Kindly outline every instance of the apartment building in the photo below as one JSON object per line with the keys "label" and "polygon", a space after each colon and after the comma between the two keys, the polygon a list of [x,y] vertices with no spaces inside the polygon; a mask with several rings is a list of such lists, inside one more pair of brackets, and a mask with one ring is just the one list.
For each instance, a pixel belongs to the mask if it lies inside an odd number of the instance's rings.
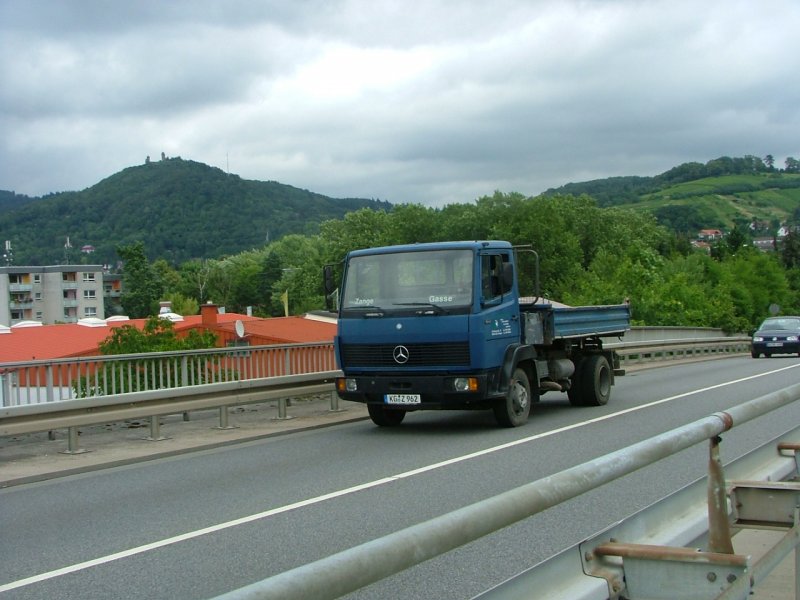
{"label": "apartment building", "polygon": [[44,324],[53,324],[58,322],[75,323],[80,319],[88,317],[104,318],[104,298],[103,269],[101,265],[58,265],[56,266],[14,266],[0,267],[0,325],[12,326],[24,321],[32,321]]}
{"label": "apartment building", "polygon": [[122,275],[103,272],[103,278],[104,298],[105,302],[104,306],[107,314],[104,316],[106,318],[116,315],[122,315],[124,311],[121,304],[122,292]]}

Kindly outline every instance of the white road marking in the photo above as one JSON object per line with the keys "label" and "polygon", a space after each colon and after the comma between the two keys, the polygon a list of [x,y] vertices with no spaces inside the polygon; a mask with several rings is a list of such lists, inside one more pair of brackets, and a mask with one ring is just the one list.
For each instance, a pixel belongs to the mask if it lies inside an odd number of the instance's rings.
{"label": "white road marking", "polygon": [[0,593],[16,589],[125,558],[133,556],[230,528],[351,494],[455,464],[565,432],[675,400],[770,375],[786,370],[800,367],[800,363],[765,373],[754,375],[672,396],[641,405],[527,437],[394,475],[272,509],[133,548],[12,582],[0,586]]}

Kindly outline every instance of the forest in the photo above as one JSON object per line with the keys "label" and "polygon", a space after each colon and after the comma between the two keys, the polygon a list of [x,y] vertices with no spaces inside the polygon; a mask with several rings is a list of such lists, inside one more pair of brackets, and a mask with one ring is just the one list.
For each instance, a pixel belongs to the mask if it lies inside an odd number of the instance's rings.
{"label": "forest", "polygon": [[[116,246],[143,241],[150,259],[162,258],[175,265],[193,258],[216,257],[237,253],[291,233],[314,234],[322,221],[341,217],[347,212],[365,207],[384,209],[391,205],[376,200],[348,198],[336,199],[273,181],[248,180],[195,161],[167,157],[127,168],[82,191],[56,193],[36,198],[0,191],[0,232],[12,243],[15,265],[46,265],[82,262],[115,266],[117,259]],[[93,248],[90,256],[82,252],[84,245]]]}
{"label": "forest", "polygon": [[[703,163],[685,163],[654,177],[618,177],[565,185],[536,196],[498,191],[470,202],[437,208],[364,199],[334,199],[272,181],[250,181],[194,161],[170,157],[125,169],[80,192],[66,192],[35,198],[0,191],[0,229],[14,244],[14,264],[59,264],[65,262],[90,262],[122,269],[124,289],[121,306],[106,306],[107,316],[120,310],[134,318],[154,314],[160,300],[171,299],[175,312],[196,314],[200,303],[215,302],[230,311],[266,316],[301,313],[325,308],[320,276],[324,264],[340,265],[347,251],[370,246],[462,239],[501,239],[532,246],[540,256],[542,293],[548,298],[572,305],[617,303],[629,298],[635,324],[658,326],[709,326],[733,332],[751,331],[776,306],[783,314],[800,313],[800,162],[790,156],[781,170],[769,154],[763,159],[749,155],[741,158],[722,157]],[[717,228],[728,234],[709,248],[698,249],[691,244],[700,228]],[[755,248],[753,238],[770,239],[775,251],[765,252]],[[92,243],[96,252],[83,256],[77,248]],[[778,244],[778,230],[790,231]]]}
{"label": "forest", "polygon": [[775,304],[783,314],[800,313],[800,241],[793,231],[774,252],[763,252],[750,245],[747,230],[736,229],[707,251],[694,248],[688,239],[660,225],[653,215],[617,207],[601,208],[591,196],[553,195],[526,197],[518,193],[496,192],[471,204],[453,204],[439,209],[415,205],[397,205],[388,210],[361,209],[322,223],[318,235],[291,234],[258,248],[220,259],[191,260],[174,269],[163,258],[150,263],[141,244],[121,248],[129,271],[125,283],[129,294],[146,288],[150,291],[133,302],[123,294],[123,307],[129,316],[151,315],[159,299],[172,299],[173,309],[184,314],[195,312],[199,303],[212,301],[233,312],[245,312],[248,306],[259,316],[279,316],[284,314],[283,294],[287,296],[290,315],[325,308],[320,275],[325,264],[340,265],[347,251],[371,246],[462,239],[504,239],[516,244],[530,244],[540,256],[541,292],[545,297],[572,305],[630,303],[635,325],[716,327],[729,332],[745,332],[754,329]]}
{"label": "forest", "polygon": [[[740,157],[723,156],[704,163],[694,162],[683,163],[653,177],[631,176],[614,177],[569,184],[545,191],[545,195],[569,194],[574,195],[586,194],[592,196],[600,207],[636,204],[649,197],[674,199],[676,195],[672,188],[684,183],[723,177],[730,177],[722,193],[752,192],[777,188],[800,188],[800,166],[800,160],[790,157],[785,158],[783,170],[777,166],[771,154],[763,158],[751,155]],[[712,190],[695,188],[687,195],[696,197]],[[688,197],[683,192],[677,192],[683,197]]]}

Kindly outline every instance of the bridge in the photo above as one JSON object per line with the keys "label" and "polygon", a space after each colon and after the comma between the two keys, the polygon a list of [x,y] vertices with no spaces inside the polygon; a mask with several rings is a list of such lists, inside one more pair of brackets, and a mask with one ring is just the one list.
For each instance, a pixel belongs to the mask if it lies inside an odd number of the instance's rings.
{"label": "bridge", "polygon": [[[722,594],[749,593],[751,586],[757,586],[776,557],[772,556],[767,563],[752,563],[724,547],[726,538],[730,544],[731,536],[725,533],[723,523],[736,530],[742,529],[752,521],[767,522],[761,512],[764,496],[773,497],[779,494],[774,487],[753,485],[752,481],[781,481],[796,475],[796,460],[793,455],[798,433],[790,427],[779,435],[759,440],[758,448],[747,452],[742,460],[730,461],[721,469],[713,468],[711,476],[680,486],[655,503],[626,516],[619,524],[611,526],[537,562],[533,555],[524,568],[525,561],[521,562],[514,575],[499,582],[483,593],[487,598],[524,597],[602,598],[634,593],[651,593],[641,589],[628,590],[633,581],[657,581],[652,573],[671,573],[674,581],[676,571],[685,572],[700,565],[700,574],[681,576],[681,581],[701,581],[700,585],[709,586],[718,598]],[[493,531],[520,521],[525,523],[546,509],[569,504],[570,500],[596,491],[660,458],[671,456],[697,444],[708,443],[707,458],[702,464],[722,465],[718,459],[712,459],[721,446],[716,441],[718,434],[745,426],[759,415],[782,411],[796,403],[797,391],[787,384],[774,392],[733,406],[722,404],[723,409],[665,431],[661,430],[633,444],[620,447],[587,462],[579,462],[565,469],[549,473],[538,479],[530,480],[525,484],[456,508],[405,528],[399,528],[388,534],[331,554],[307,565],[288,569],[263,582],[230,592],[240,585],[228,586],[228,597],[337,597],[418,562],[437,557],[441,553],[487,535],[491,537]],[[137,389],[120,393],[117,398],[104,398],[98,395],[64,401],[22,403],[3,409],[0,425],[4,428],[14,426],[20,428],[23,421],[31,415],[37,415],[25,427],[51,427],[55,422],[43,420],[57,418],[48,409],[58,404],[85,403],[71,414],[59,415],[72,421],[65,421],[60,424],[69,428],[82,426],[75,419],[84,413],[90,415],[87,419],[97,419],[101,401],[120,400],[112,410],[137,410],[139,416],[158,414],[170,407],[159,404],[166,401],[168,391],[173,396],[171,411],[196,410],[188,407],[190,394],[182,388],[207,388],[201,392],[195,389],[196,400],[208,408],[225,396],[230,398],[216,405],[225,407],[225,418],[220,411],[220,423],[227,419],[228,407],[257,400],[256,395],[266,393],[278,404],[278,414],[281,410],[280,396],[288,394],[291,379],[297,377],[296,385],[300,391],[313,388],[312,393],[330,393],[327,380],[332,371],[310,372],[286,375],[285,369],[281,374],[247,380],[230,376],[231,369],[221,368],[222,360],[210,360],[220,380],[188,386],[150,390]],[[699,350],[699,345],[711,346],[714,342],[686,338],[683,342],[655,340],[620,348],[631,364],[656,357],[660,360],[681,360],[692,346],[692,352],[721,353],[737,363],[736,370],[757,367],[771,373],[767,361],[758,361],[734,359],[743,349],[728,345],[733,340],[719,341],[718,350]],[[609,407],[612,412],[587,425],[582,419],[579,423],[552,428],[551,418],[558,420],[575,415],[574,411],[562,411],[555,407],[552,412],[534,416],[534,422],[547,420],[544,430],[532,438],[522,432],[517,440],[501,444],[501,449],[491,451],[491,455],[509,452],[550,439],[557,430],[560,436],[569,436],[580,427],[604,427],[606,422],[622,418],[619,408]],[[787,533],[775,546],[777,554],[789,552],[796,541],[796,522],[789,523],[784,521],[772,527],[785,529]],[[436,425],[415,432],[415,437],[430,441],[431,436],[438,436],[437,430],[445,429],[449,437],[455,434],[447,426],[446,412],[433,418]],[[471,440],[493,438],[497,433],[484,431],[477,416],[466,425],[468,431],[481,430],[468,436]],[[778,512],[785,513],[788,505],[795,501],[796,493],[790,483],[779,492],[785,504]],[[107,381],[120,382],[120,375],[112,376],[113,370],[96,368],[84,370],[80,377],[86,382],[86,371],[101,379],[101,372],[109,372]],[[709,488],[708,481],[716,482],[712,487],[717,490],[715,511],[709,510],[708,493],[697,491]],[[76,389],[76,385],[64,386],[60,376],[51,375],[54,396],[57,388]],[[650,402],[627,409],[632,415],[653,410]],[[390,481],[407,481],[422,474],[391,476]],[[149,371],[148,381],[154,380],[153,373],[171,373],[177,370],[164,368]],[[744,517],[733,508],[754,506],[750,515]],[[46,370],[39,381],[46,397],[48,380]],[[296,596],[287,595],[286,581],[294,582]],[[365,566],[365,556],[371,556],[381,564]],[[257,391],[256,379],[273,380]],[[297,587],[297,581],[310,584],[313,580],[318,588]],[[275,364],[290,365],[291,369],[303,370],[285,359]],[[680,400],[669,397],[662,399],[666,406]],[[466,525],[477,522],[482,524],[479,532]],[[692,543],[698,543],[707,550],[697,553]],[[531,589],[548,591],[543,595],[530,595]],[[509,504],[514,507],[510,514],[500,508]],[[603,565],[593,574],[588,574],[594,565]],[[725,501],[720,501],[719,490],[725,490]],[[335,398],[330,396],[331,409],[336,409]],[[408,562],[407,552],[414,554],[414,561]],[[99,415],[101,423],[112,413]],[[337,568],[333,569],[324,561],[333,561]],[[81,448],[73,446],[72,451],[79,455]],[[725,383],[725,389],[730,390],[735,384]],[[734,583],[747,592],[735,591]],[[182,377],[191,370],[179,369]],[[791,364],[782,366],[788,370],[795,362],[790,358]],[[738,484],[729,490],[730,482],[735,480]],[[121,377],[131,387],[131,378]],[[709,582],[709,573],[714,573],[714,582]],[[669,598],[677,597],[671,587]],[[320,575],[336,580],[319,580]],[[385,561],[391,562],[393,566],[386,568]],[[165,374],[161,384],[170,379]],[[243,353],[236,360],[247,358]],[[429,529],[437,533],[432,538]],[[708,389],[706,396],[715,393]],[[776,377],[771,374],[758,377]],[[61,365],[63,371],[72,372]],[[119,399],[126,395],[125,403]],[[195,597],[212,597],[208,594]]]}

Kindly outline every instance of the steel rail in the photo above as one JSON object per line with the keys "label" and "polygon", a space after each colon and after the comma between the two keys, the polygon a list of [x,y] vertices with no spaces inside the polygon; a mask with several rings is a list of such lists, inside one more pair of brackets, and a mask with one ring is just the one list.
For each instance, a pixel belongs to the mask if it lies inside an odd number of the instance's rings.
{"label": "steel rail", "polygon": [[273,377],[122,394],[92,397],[67,401],[0,408],[0,435],[15,435],[145,417],[150,417],[213,408],[261,402],[289,396],[300,396],[334,391],[334,379],[340,372],[336,370],[316,373]]}
{"label": "steel rail", "polygon": [[699,420],[577,466],[402,530],[219,596],[218,600],[273,600],[335,599],[445,553],[617,479],[678,452],[713,438],[734,427],[800,399],[800,383],[783,390],[765,395],[725,411],[715,413]]}
{"label": "steel rail", "polygon": [[751,337],[741,336],[734,337],[718,337],[690,338],[628,342],[619,342],[605,343],[603,347],[615,351],[620,356],[623,365],[647,361],[672,360],[684,358],[696,358],[698,354],[702,356],[715,355],[728,355],[738,353],[750,353]]}
{"label": "steel rail", "polygon": [[[328,370],[295,375],[283,375],[191,384],[187,375],[183,374],[183,385],[139,391],[126,391],[53,401],[0,407],[0,436],[30,433],[149,417],[153,425],[157,416],[214,408],[221,409],[221,426],[225,424],[228,412],[222,413],[227,407],[319,393],[334,392],[333,380],[341,371]],[[54,398],[52,369],[61,368],[69,369],[72,365],[113,364],[127,365],[158,360],[175,360],[190,361],[194,358],[216,357],[235,358],[238,353],[254,353],[258,351],[286,352],[282,372],[290,371],[290,350],[332,349],[332,343],[311,345],[288,345],[277,347],[250,347],[155,353],[0,364],[0,375],[18,369],[48,369],[46,398]],[[650,360],[658,360],[653,348],[688,349],[708,351],[743,343],[741,339],[716,337],[606,344],[624,357],[623,366],[633,360],[629,356],[651,352]],[[162,382],[154,375],[148,384],[155,387]],[[252,375],[244,364],[243,358],[240,367],[244,375]],[[69,451],[77,451],[75,444],[71,442]],[[319,365],[326,366],[328,360],[320,360]],[[670,360],[664,355],[661,360]]]}

